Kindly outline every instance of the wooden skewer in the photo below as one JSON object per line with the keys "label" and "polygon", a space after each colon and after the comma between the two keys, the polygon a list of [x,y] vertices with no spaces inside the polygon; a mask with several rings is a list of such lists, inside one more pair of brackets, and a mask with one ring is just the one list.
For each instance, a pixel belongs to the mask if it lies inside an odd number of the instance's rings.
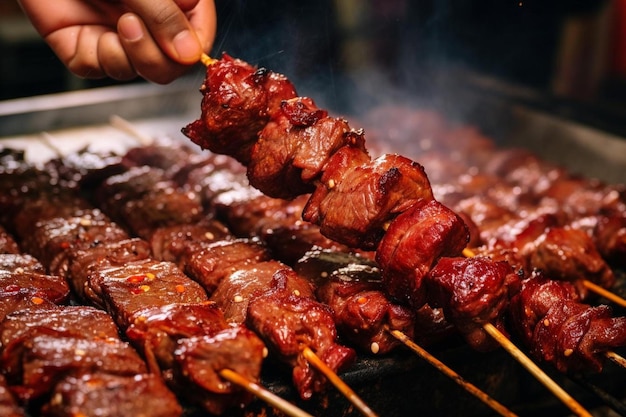
{"label": "wooden skewer", "polygon": [[[483,325],[484,330],[492,337],[523,366],[541,383],[546,387],[572,411],[579,416],[591,417],[591,414],[585,409],[542,370],[514,344],[494,326],[490,322]],[[475,256],[474,252],[466,248],[462,252],[465,257],[471,257]]]}
{"label": "wooden skewer", "polygon": [[363,415],[370,417],[377,417],[377,415],[344,381],[340,379],[336,373],[331,369],[308,347],[304,347],[302,352],[307,361],[322,373],[351,403],[359,409]]}
{"label": "wooden skewer", "polygon": [[146,135],[138,129],[132,123],[125,119],[117,115],[112,115],[109,119],[110,124],[117,129],[128,134],[139,142],[139,144],[143,146],[147,146],[153,143],[154,141],[152,137]]}
{"label": "wooden skewer", "polygon": [[591,417],[592,415],[585,409],[561,387],[553,380],[530,359],[514,344],[494,326],[490,323],[486,323],[483,327],[488,334],[492,337],[538,380],[545,386],[573,412],[577,415],[583,417]]}
{"label": "wooden skewer", "polygon": [[588,289],[593,292],[622,307],[626,307],[626,299],[623,298],[588,280],[582,280],[583,285]]}
{"label": "wooden skewer", "polygon": [[218,61],[217,60],[217,59],[212,58],[208,55],[204,53],[201,56],[200,60],[202,64],[208,67],[209,66]]}
{"label": "wooden skewer", "polygon": [[387,328],[386,330],[394,337],[400,341],[440,371],[491,408],[502,416],[509,417],[513,417],[517,415],[469,382],[465,380],[457,373],[429,353],[420,346],[411,340],[407,335],[400,331]]}
{"label": "wooden skewer", "polygon": [[614,352],[610,351],[606,352],[605,351],[605,356],[611,360],[615,363],[624,368],[626,368],[626,358],[625,358],[618,354]]}
{"label": "wooden skewer", "polygon": [[249,380],[236,372],[229,369],[224,369],[219,372],[221,377],[245,389],[259,398],[283,412],[287,415],[293,417],[313,417],[312,415],[299,408],[264,388],[254,382]]}

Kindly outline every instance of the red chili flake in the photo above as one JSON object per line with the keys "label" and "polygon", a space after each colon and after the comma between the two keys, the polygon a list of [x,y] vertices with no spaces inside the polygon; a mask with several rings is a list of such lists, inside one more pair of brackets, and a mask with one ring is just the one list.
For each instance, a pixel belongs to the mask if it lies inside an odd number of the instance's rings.
{"label": "red chili flake", "polygon": [[146,278],[146,276],[142,274],[140,275],[133,275],[127,278],[127,282],[134,283],[139,283],[143,282]]}
{"label": "red chili flake", "polygon": [[70,248],[70,243],[66,241],[63,242],[62,241],[60,245],[62,249],[66,249]]}
{"label": "red chili flake", "polygon": [[184,285],[180,284],[179,284],[175,286],[176,291],[179,293],[183,293],[185,290],[185,289]]}

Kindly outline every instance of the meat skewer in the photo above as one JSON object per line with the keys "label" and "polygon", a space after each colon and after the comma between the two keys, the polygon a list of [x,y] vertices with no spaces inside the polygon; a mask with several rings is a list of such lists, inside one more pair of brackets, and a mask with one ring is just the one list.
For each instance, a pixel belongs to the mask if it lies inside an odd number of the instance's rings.
{"label": "meat skewer", "polygon": [[[347,325],[344,334],[348,339],[357,337],[356,344],[377,353],[389,351],[396,346],[385,340],[384,333],[388,333],[395,339],[406,345],[473,395],[502,415],[515,415],[502,405],[468,382],[416,344],[404,332],[414,333],[407,325],[400,325],[407,317],[393,316],[393,306],[384,317],[379,309],[367,308],[367,304],[376,304],[379,295],[378,285],[374,283],[377,267],[373,264],[366,264],[365,259],[342,254],[313,250],[295,264],[296,271],[322,285],[316,292],[322,301],[331,306],[339,323],[344,320]],[[297,209],[292,210],[291,203],[281,203],[265,197],[256,197],[252,192],[253,196],[249,203],[237,204],[226,211],[233,217],[228,219],[242,234],[250,236],[258,231],[268,233],[261,238],[274,238],[276,233],[289,228],[289,224],[297,223],[296,215]],[[312,235],[309,229],[305,230],[303,239],[298,239],[298,233],[301,229],[295,228],[283,238],[279,238],[276,250],[281,251],[285,245],[282,242],[303,241]],[[329,281],[331,276],[338,278],[337,290],[330,289],[334,285]],[[262,207],[268,207],[262,210],[262,217],[256,220],[254,211]],[[286,258],[295,258],[288,247],[289,254]],[[389,322],[381,321],[389,313]],[[284,215],[277,213],[282,210],[288,210]],[[357,291],[347,289],[352,285]],[[328,286],[330,290],[321,290]],[[254,220],[247,219],[251,215]],[[342,313],[347,317],[343,320]]]}
{"label": "meat skewer", "polygon": [[[97,412],[102,415],[136,414],[141,411],[164,417],[181,416],[181,407],[159,378],[146,372],[144,363],[128,343],[122,342],[111,318],[101,311],[88,307],[66,305],[70,295],[69,287],[63,278],[45,275],[42,265],[33,258],[14,249],[11,254],[0,253],[2,282],[0,297],[1,312],[0,335],[2,339],[2,361],[4,374],[1,379],[6,384],[9,380],[11,389],[31,411],[39,407],[42,415],[85,415]],[[18,409],[9,410],[8,398],[3,394],[3,415],[17,415]],[[145,398],[153,398],[148,405]],[[42,400],[43,406],[34,406]],[[9,249],[5,244],[2,253]],[[115,401],[107,403],[115,395]]]}
{"label": "meat skewer", "polygon": [[[112,265],[103,265],[103,261],[110,261],[117,256],[113,263],[118,262],[124,263],[134,257],[139,260],[136,270],[144,272],[144,277],[154,277],[154,279],[148,279],[150,285],[153,286],[152,291],[156,297],[148,297],[144,300],[139,302],[149,302],[158,300],[160,296],[157,295],[159,288],[164,283],[159,283],[160,275],[157,268],[162,268],[165,264],[159,265],[149,261],[144,257],[133,255],[137,245],[141,246],[140,241],[124,240],[127,236],[120,234],[116,235],[112,230],[117,230],[113,223],[103,224],[102,227],[87,217],[80,217],[85,221],[78,221],[76,224],[84,228],[84,230],[77,229],[78,240],[74,241],[74,235],[71,227],[65,230],[61,229],[56,230],[52,227],[50,222],[40,222],[34,230],[39,238],[34,238],[30,244],[35,249],[39,248],[39,244],[48,249],[41,252],[47,259],[55,259],[59,256],[53,254],[63,254],[69,256],[73,256],[82,251],[83,257],[81,266],[86,268],[75,268],[84,275],[87,275],[91,268],[91,273],[97,272],[103,268],[109,268],[108,272],[105,272],[104,278],[99,281],[100,289],[105,289],[100,295],[93,293],[92,295],[99,300],[98,304],[102,307],[107,307],[117,316],[118,322],[128,332],[130,332],[129,324],[132,323],[131,315],[136,306],[132,307],[133,301],[124,306],[125,302],[123,298],[128,297],[123,290],[116,296],[109,290],[114,290],[119,284],[132,292],[135,286],[140,289],[145,287],[150,288],[146,285],[142,285],[141,279],[134,280],[133,276],[139,277],[139,275],[134,275],[129,278],[128,283],[115,283],[109,280],[108,276],[110,277],[115,268],[111,268]],[[295,416],[309,416],[309,415],[271,393],[268,392],[264,394],[264,399],[271,401],[271,404],[282,410]],[[178,285],[175,280],[172,284],[173,293],[177,292],[182,294],[187,293],[194,294],[190,286],[187,292],[187,284],[182,281],[178,281]],[[237,361],[235,353],[239,352],[251,357],[257,354],[252,349],[252,345],[245,349],[234,350],[232,355]],[[205,343],[205,348],[210,347],[210,343],[206,344],[203,340],[197,338],[197,342],[189,343],[185,344],[185,349],[189,350],[189,348],[195,349],[195,345]],[[258,385],[252,386],[252,380],[248,380],[247,386],[243,387],[251,392],[259,392],[261,389]],[[226,380],[235,379],[236,384],[240,384],[248,379],[244,378],[233,378],[233,371],[226,374]],[[214,345],[223,345],[229,336],[225,333],[232,333],[235,337],[234,328],[222,334],[222,340]],[[198,317],[205,317],[204,312],[210,311],[199,306],[201,309],[195,311]],[[118,245],[117,252],[106,252],[112,249],[112,245]],[[63,211],[61,204],[58,209],[52,210],[52,213],[58,213]],[[104,234],[98,235],[96,226],[100,227]],[[55,240],[53,239],[62,240],[54,245],[49,244]],[[106,236],[112,237],[113,242],[107,242]],[[172,275],[168,275],[163,281],[171,280]],[[25,226],[18,227],[19,231],[24,232]],[[155,266],[150,272],[145,272],[150,266]],[[209,408],[215,412],[219,412],[219,407],[215,408]],[[75,217],[68,217],[70,225]],[[152,369],[158,369],[159,366],[151,365]],[[224,325],[224,328],[231,329],[231,326]],[[79,284],[76,288],[80,290],[81,286]],[[130,295],[131,299],[138,296]],[[50,234],[44,231],[50,229]],[[195,354],[190,351],[186,354]],[[222,389],[225,394],[228,390]],[[192,362],[197,359],[190,358]],[[66,242],[72,242],[69,246]],[[105,218],[100,219],[105,222]],[[204,378],[200,376],[200,381]],[[130,311],[126,308],[131,307]],[[219,368],[216,372],[220,373]],[[52,261],[49,266],[52,267]],[[257,346],[260,346],[260,340]],[[45,209],[40,212],[44,213]],[[53,249],[57,252],[50,251]],[[126,250],[130,251],[125,254]],[[206,371],[200,370],[201,373]],[[103,294],[104,298],[100,298]],[[113,298],[109,298],[112,294]],[[148,360],[150,356],[148,353]]]}
{"label": "meat skewer", "polygon": [[[394,239],[388,240],[391,228],[399,229],[394,235],[403,234],[406,227],[426,219],[418,217],[423,213],[423,200],[436,203],[428,192],[428,182],[423,183],[418,179],[423,176],[418,167],[409,165],[400,158],[389,156],[369,162],[359,133],[352,133],[338,121],[340,142],[335,135],[325,136],[322,119],[334,123],[309,100],[295,97],[295,92],[284,88],[270,91],[280,91],[265,102],[244,101],[245,105],[260,103],[260,110],[242,107],[236,102],[241,96],[231,100],[222,95],[211,95],[211,88],[221,83],[225,72],[230,71],[229,65],[239,68],[245,73],[244,66],[226,57],[224,63],[209,66],[203,102],[203,118],[187,126],[182,131],[197,143],[219,153],[229,153],[248,166],[248,175],[251,183],[265,193],[285,198],[312,191],[312,196],[304,212],[304,218],[320,225],[322,233],[341,242],[366,249],[378,247],[377,258],[384,269],[392,268],[391,275],[387,270],[390,294],[401,297],[413,305],[422,305],[418,275],[417,287],[407,288],[402,285],[416,285],[392,270],[396,268],[409,272],[413,269],[396,263],[404,260],[384,250],[395,249]],[[426,265],[425,274],[433,263],[448,250],[451,254],[460,253],[466,243],[455,237],[452,227],[451,234],[444,238],[434,257],[429,259],[409,259],[412,263]],[[340,207],[352,207],[362,197],[357,190],[371,187],[378,193],[372,212],[365,213],[365,218],[362,213],[332,212]],[[214,130],[215,126],[240,112],[246,112],[252,120],[247,126],[236,126],[234,119],[230,122],[241,142],[236,145],[228,143],[228,132]],[[273,84],[280,76],[259,72],[250,79],[238,74],[241,80],[252,80],[248,94],[264,91],[263,83]],[[304,146],[294,147],[299,135],[324,142],[303,142]],[[314,143],[318,152],[314,160],[309,148]],[[212,106],[224,99],[221,109]],[[275,100],[282,99],[282,104],[277,108]],[[446,248],[446,244],[459,244],[460,246]],[[256,133],[265,125],[257,141]],[[278,155],[271,160],[266,159],[271,155]],[[581,412],[579,405],[574,411]]]}
{"label": "meat skewer", "polygon": [[[270,246],[281,259],[286,259],[293,262],[317,244],[327,245],[328,243],[318,237],[312,228],[297,221],[298,204],[286,203],[281,200],[274,200],[246,189],[246,185],[231,185],[238,190],[241,201],[221,209],[228,220],[228,224],[237,230],[237,235],[250,237],[258,231],[262,239],[270,240]],[[390,308],[384,316],[375,309],[366,305],[379,303],[380,293],[377,285],[370,285],[364,281],[354,283],[358,292],[350,295],[350,302],[358,307],[342,307],[340,299],[348,296],[344,289],[338,289],[337,294],[341,293],[346,295],[331,296],[336,290],[316,292],[321,301],[331,306],[339,323],[342,319],[341,311],[350,312],[353,318],[345,321],[344,335],[366,349],[376,354],[386,352],[398,345],[391,342],[397,338],[398,332],[391,337],[385,336],[392,325],[394,329],[411,330],[400,324],[409,318],[393,310],[402,308],[399,306]],[[304,272],[304,276],[316,281],[321,274],[329,275],[331,270],[345,259],[331,254],[319,256],[314,253],[302,259],[311,259],[303,263],[297,262],[297,270]],[[465,382],[464,386],[471,393],[482,393],[477,397],[482,400],[488,399],[485,403],[504,415],[513,415],[510,411],[474,387]],[[202,183],[206,182],[209,187],[213,185],[211,178],[220,178],[220,169],[234,169],[229,166],[225,168],[217,167],[208,164],[207,177],[202,177]],[[446,374],[462,385],[464,382],[451,371]],[[388,325],[376,322],[384,318],[388,313],[391,320]],[[348,275],[340,279],[339,287],[348,285]],[[220,186],[221,193],[229,194],[228,187]],[[436,367],[445,369],[445,365],[439,362]],[[196,175],[192,169],[186,175]],[[304,264],[321,264],[310,267]],[[198,189],[191,184],[189,189]],[[335,248],[337,243],[328,246]],[[329,294],[330,298],[321,294]],[[433,360],[425,356],[433,364]],[[321,259],[328,258],[329,262]],[[281,214],[284,209],[287,213]],[[356,341],[353,336],[358,336]]]}
{"label": "meat skewer", "polygon": [[[318,359],[313,365],[347,397],[363,414],[372,416],[376,414],[342,381],[340,380],[328,366],[321,366],[322,362]],[[157,236],[158,233],[164,231],[164,227],[159,227],[159,222],[165,219],[161,214],[158,222],[149,227],[140,228],[139,232],[144,234],[144,237],[149,238],[152,242],[153,247],[160,247],[171,246],[168,244],[154,243],[160,239],[169,240],[164,236]],[[201,248],[198,239],[191,239],[187,241],[183,240],[181,246],[176,251],[176,253],[186,252],[190,254]],[[187,227],[187,222],[191,228],[193,226],[190,222],[183,220],[181,225],[175,226],[171,229],[165,228],[166,233],[174,232],[180,235],[177,230],[181,231]],[[313,361],[312,358],[315,354],[309,346],[302,346],[302,354],[306,356],[309,361]],[[210,232],[211,237],[207,243],[210,243],[220,238],[226,237],[224,233],[216,233]],[[327,358],[335,360],[340,357],[340,353],[335,353]],[[234,323],[243,323],[243,320],[228,320]],[[215,288],[204,286],[210,293]],[[227,302],[219,305],[224,309],[228,304]],[[258,330],[259,334],[263,335],[267,331]],[[128,223],[136,226],[137,222],[129,221]],[[285,303],[288,300],[284,300],[279,303]],[[190,228],[188,232],[182,232],[183,234],[189,233]],[[134,200],[139,204],[140,200]],[[131,198],[128,203],[133,201]],[[345,361],[343,358],[340,363]],[[153,174],[150,178],[154,178]],[[190,247],[186,247],[187,243]],[[145,219],[147,217],[141,216]]]}

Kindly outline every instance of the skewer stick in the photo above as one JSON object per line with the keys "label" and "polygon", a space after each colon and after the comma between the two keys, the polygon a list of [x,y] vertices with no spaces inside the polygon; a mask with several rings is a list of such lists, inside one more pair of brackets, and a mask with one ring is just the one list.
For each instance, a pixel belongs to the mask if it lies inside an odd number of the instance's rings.
{"label": "skewer stick", "polygon": [[602,287],[588,280],[582,280],[583,285],[588,289],[593,292],[622,307],[626,307],[626,300],[618,295],[609,291]]}
{"label": "skewer stick", "polygon": [[212,58],[208,55],[204,53],[201,56],[200,61],[202,64],[208,67],[209,66],[218,61],[217,60],[217,59]]}
{"label": "skewer stick", "polygon": [[141,132],[138,128],[129,121],[117,115],[112,115],[109,120],[110,124],[115,128],[123,132],[128,134],[132,137],[138,140],[139,144],[143,146],[147,146],[153,143],[153,138],[150,137]]}
{"label": "skewer stick", "polygon": [[517,415],[504,406],[469,382],[465,380],[457,373],[429,353],[420,346],[411,340],[407,335],[400,331],[387,328],[386,330],[394,337],[400,341],[432,365],[438,370],[450,378],[471,394],[473,395],[502,416],[509,417],[513,417]]}
{"label": "skewer stick", "polygon": [[249,380],[236,372],[229,369],[224,369],[219,372],[221,377],[233,383],[238,385],[281,411],[291,417],[313,417],[313,416],[264,388],[254,382]]}
{"label": "skewer stick", "polygon": [[336,373],[331,369],[308,347],[304,347],[302,351],[304,357],[332,383],[351,403],[359,409],[363,415],[370,417],[377,417],[377,415],[344,381],[340,379]]}
{"label": "skewer stick", "polygon": [[620,355],[616,353],[611,351],[607,351],[606,353],[605,351],[605,356],[615,363],[624,368],[626,368],[626,358],[625,358]]}
{"label": "skewer stick", "polygon": [[[492,337],[512,356],[523,366],[541,383],[546,387],[572,411],[579,416],[591,417],[591,414],[586,410],[573,398],[565,391],[529,358],[513,343],[494,326],[490,322],[483,325],[484,330]],[[473,251],[466,248],[462,252],[465,257],[471,257],[475,256]]]}
{"label": "skewer stick", "polygon": [[542,370],[494,326],[490,323],[486,323],[483,327],[486,332],[492,337],[506,350],[540,382],[546,387],[572,411],[577,415],[583,417],[591,417],[592,415],[585,409]]}

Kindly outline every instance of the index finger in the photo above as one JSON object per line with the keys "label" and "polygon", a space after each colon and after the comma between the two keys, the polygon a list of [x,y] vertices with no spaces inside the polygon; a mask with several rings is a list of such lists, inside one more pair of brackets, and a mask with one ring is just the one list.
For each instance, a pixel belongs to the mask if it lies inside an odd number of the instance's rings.
{"label": "index finger", "polygon": [[[145,0],[123,0],[127,7],[141,18],[154,40],[168,57],[181,64],[188,65],[199,61],[201,55],[212,41],[212,34],[203,28],[200,22],[207,21],[209,26],[214,27],[214,7],[212,1],[202,0],[196,0],[196,5],[185,13],[175,0],[154,0],[146,2]],[[190,6],[190,0],[184,3],[187,10]],[[192,26],[190,19],[194,20],[196,27]]]}

